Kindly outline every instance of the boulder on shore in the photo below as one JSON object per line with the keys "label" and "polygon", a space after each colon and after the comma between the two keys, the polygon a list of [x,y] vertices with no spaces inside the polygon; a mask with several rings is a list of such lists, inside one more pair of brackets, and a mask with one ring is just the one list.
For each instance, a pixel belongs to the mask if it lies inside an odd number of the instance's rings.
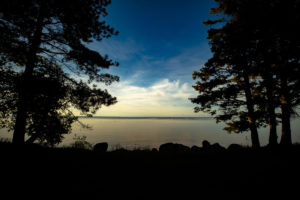
{"label": "boulder on shore", "polygon": [[190,148],[186,146],[181,144],[171,143],[164,143],[166,144],[162,144],[159,148],[159,152],[166,152],[170,153],[175,152],[185,152],[190,151]]}
{"label": "boulder on shore", "polygon": [[202,143],[202,147],[204,151],[213,152],[221,152],[227,149],[225,149],[225,148],[218,143],[215,143],[211,145],[207,140],[204,140]]}
{"label": "boulder on shore", "polygon": [[222,146],[218,143],[214,143],[213,146],[212,144],[210,148],[215,151],[219,152],[220,151],[225,151],[226,149],[226,148]]}
{"label": "boulder on shore", "polygon": [[210,147],[210,143],[206,140],[205,139],[202,143],[202,148],[206,149]]}
{"label": "boulder on shore", "polygon": [[226,149],[229,151],[236,152],[240,151],[244,149],[241,145],[237,144],[230,144],[228,148]]}
{"label": "boulder on shore", "polygon": [[202,152],[203,149],[202,148],[195,145],[191,147],[191,151],[194,152]]}
{"label": "boulder on shore", "polygon": [[98,143],[94,145],[93,150],[93,151],[98,152],[99,152],[103,153],[107,151],[108,147],[108,143],[104,142],[100,143]]}

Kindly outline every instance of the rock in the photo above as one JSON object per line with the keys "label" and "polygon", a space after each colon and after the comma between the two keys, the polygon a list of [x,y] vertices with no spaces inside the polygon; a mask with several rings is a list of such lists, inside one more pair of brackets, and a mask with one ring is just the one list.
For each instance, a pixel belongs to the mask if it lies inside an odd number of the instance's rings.
{"label": "rock", "polygon": [[223,151],[226,149],[223,147],[218,143],[214,143],[214,144],[209,147],[214,151]]}
{"label": "rock", "polygon": [[215,143],[211,145],[208,141],[204,140],[202,143],[203,149],[202,147],[202,151],[210,153],[216,153],[221,152],[225,150],[226,149],[219,144],[220,143]]}
{"label": "rock", "polygon": [[229,145],[230,146],[226,149],[229,151],[240,151],[244,149],[241,145],[236,144],[233,144]]}
{"label": "rock", "polygon": [[194,152],[201,152],[202,150],[202,148],[194,145],[194,146],[191,147],[191,151]]}
{"label": "rock", "polygon": [[190,148],[184,145],[180,144],[168,143],[164,143],[166,144],[162,144],[159,148],[159,152],[185,152],[190,151]]}
{"label": "rock", "polygon": [[100,143],[98,143],[94,145],[93,150],[93,151],[98,152],[99,152],[103,153],[107,151],[108,147],[108,143],[104,142]]}
{"label": "rock", "polygon": [[202,147],[205,148],[209,148],[210,147],[210,143],[206,140],[205,139],[202,143]]}

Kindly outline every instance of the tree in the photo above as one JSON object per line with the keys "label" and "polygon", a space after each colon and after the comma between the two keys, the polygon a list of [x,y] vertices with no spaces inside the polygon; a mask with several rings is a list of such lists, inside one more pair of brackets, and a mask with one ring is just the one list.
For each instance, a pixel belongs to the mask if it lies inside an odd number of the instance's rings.
{"label": "tree", "polygon": [[[272,5],[274,11],[272,14],[274,21],[269,25],[271,30],[276,38],[274,47],[273,55],[273,59],[275,59],[278,75],[277,73],[280,87],[280,92],[279,94],[280,98],[281,114],[282,128],[281,139],[280,143],[283,145],[292,145],[291,132],[290,119],[295,112],[294,108],[299,105],[299,93],[300,95],[299,81],[300,53],[299,55],[300,47],[300,40],[299,36],[300,32],[298,27],[300,26],[300,2],[296,0],[288,0],[290,1],[278,2]],[[276,20],[277,23],[273,22]]]}
{"label": "tree", "polygon": [[[260,147],[257,129],[258,124],[257,119],[259,110],[255,109],[255,96],[255,84],[258,82],[252,78],[252,62],[249,62],[249,57],[253,53],[251,48],[244,48],[249,45],[248,34],[240,34],[244,32],[244,27],[237,22],[229,22],[220,28],[211,28],[208,33],[208,39],[210,39],[211,49],[213,53],[213,56],[200,71],[200,73],[194,72],[193,79],[200,78],[194,87],[199,92],[199,96],[190,100],[194,103],[202,105],[195,108],[195,111],[207,111],[216,116],[217,121],[226,121],[228,126],[224,129],[228,131],[241,132],[251,129],[252,147]],[[204,22],[209,25],[222,22],[226,19],[220,19],[222,20],[210,21],[211,20]]]}
{"label": "tree", "polygon": [[[255,60],[257,70],[256,74],[262,77],[263,81],[262,84],[266,91],[267,99],[268,115],[270,126],[270,135],[269,144],[277,144],[276,123],[276,115],[275,110],[277,106],[281,106],[281,113],[280,117],[282,126],[281,144],[292,144],[291,137],[290,119],[294,111],[295,106],[299,103],[299,78],[294,78],[299,76],[299,32],[298,28],[300,24],[299,14],[300,2],[296,0],[280,1],[273,1],[244,1],[235,13],[239,16],[239,20],[244,22],[250,28],[249,30],[256,44],[255,54],[253,60]],[[255,15],[252,11],[255,10]]]}
{"label": "tree", "polygon": [[[36,139],[49,141],[52,136],[49,131],[52,123],[59,127],[62,133],[68,132],[70,125],[75,119],[69,108],[74,107],[80,110],[84,114],[94,113],[103,105],[110,105],[116,103],[116,98],[111,96],[106,90],[99,89],[96,85],[90,86],[92,82],[103,82],[108,85],[120,78],[106,73],[101,73],[101,69],[106,69],[119,63],[111,61],[107,55],[103,56],[87,47],[88,43],[102,40],[118,33],[104,22],[104,18],[107,14],[106,7],[110,4],[110,0],[55,0],[51,1],[35,0],[29,0],[23,1],[12,0],[0,2],[0,51],[1,69],[5,74],[6,83],[17,80],[17,84],[10,88],[5,85],[7,94],[1,96],[1,102],[12,102],[8,107],[1,104],[1,116],[11,116],[10,120],[14,123],[13,143],[24,143],[24,137],[26,133]],[[60,138],[59,134],[52,138]]]}
{"label": "tree", "polygon": [[[223,88],[230,88],[233,83],[229,80],[230,78],[242,86],[245,95],[244,97],[247,108],[247,114],[252,136],[256,135],[255,126],[256,122],[260,125],[269,124],[270,130],[269,144],[277,144],[277,135],[276,130],[277,120],[276,107],[281,106],[282,113],[279,116],[282,122],[282,131],[281,144],[291,144],[290,118],[294,107],[299,105],[299,77],[299,55],[299,32],[297,28],[299,25],[299,1],[294,0],[284,1],[264,1],[246,0],[242,1],[224,0],[217,0],[218,7],[212,9],[212,14],[222,14],[223,18],[215,20],[207,20],[205,24],[210,25],[221,24],[221,27],[213,28],[209,29],[209,38],[211,41],[213,57],[199,73],[206,73],[208,65],[214,66],[211,80],[220,78],[212,76],[217,71],[226,69],[227,73],[227,81],[225,85],[215,85],[215,91],[222,90],[228,92]],[[243,110],[242,104],[237,104],[239,90],[231,91],[234,100],[226,103],[225,109],[230,115],[220,115],[221,119],[228,120],[233,116],[242,116],[236,109]],[[202,103],[201,105],[205,111],[206,101],[201,96],[215,95],[211,93],[204,94],[199,86],[208,80],[195,73],[195,78],[199,77],[202,81],[196,83],[195,88],[201,94],[196,98],[191,101],[195,103]],[[226,130],[230,130],[238,125],[235,119]],[[229,94],[218,97],[218,101],[224,101]],[[244,124],[240,120],[238,124]]]}
{"label": "tree", "polygon": [[[71,105],[77,106],[79,110],[94,109],[94,112],[100,104],[109,105],[116,102],[114,98],[100,90],[89,88],[87,84],[81,82],[75,85],[61,69],[60,67],[46,62],[45,65],[41,67],[37,67],[33,75],[32,74],[30,95],[31,99],[27,107],[27,116],[25,131],[30,138],[25,142],[31,143],[37,140],[42,143],[52,146],[58,143],[63,139],[63,135],[70,132],[72,123],[78,119],[70,110]],[[5,127],[11,130],[14,128],[15,120],[15,116],[17,108],[17,100],[16,96],[20,87],[19,85],[21,76],[20,74],[13,71],[6,70],[3,77],[7,79],[2,79],[1,86],[2,91],[1,96],[2,101],[0,102],[1,114],[4,114],[0,121],[2,127]],[[104,102],[107,98],[111,101]],[[38,85],[40,87],[34,87],[34,85]]]}

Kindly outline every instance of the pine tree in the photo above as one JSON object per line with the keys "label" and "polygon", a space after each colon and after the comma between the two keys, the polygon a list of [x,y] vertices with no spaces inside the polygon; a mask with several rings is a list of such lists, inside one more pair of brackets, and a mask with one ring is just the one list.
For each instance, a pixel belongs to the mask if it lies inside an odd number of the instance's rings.
{"label": "pine tree", "polygon": [[[246,43],[249,40],[243,40],[243,37],[247,37],[247,35],[241,35],[242,27],[236,22],[231,23],[228,23],[221,28],[211,28],[209,31],[209,37],[213,56],[200,71],[200,73],[194,71],[194,78],[201,78],[194,87],[199,92],[199,96],[190,100],[194,103],[200,104],[202,106],[196,107],[195,111],[205,111],[217,116],[216,117],[217,121],[225,121],[228,126],[224,129],[230,132],[242,132],[250,129],[251,133],[252,145],[254,147],[260,147],[257,129],[257,118],[259,110],[255,110],[255,104],[253,88],[255,87],[256,82],[251,80],[252,72],[251,62],[249,62],[248,58],[251,53],[251,49],[245,50]],[[206,24],[217,23],[221,21],[205,21]]]}
{"label": "pine tree", "polygon": [[[277,119],[276,108],[281,107],[282,112],[280,116],[282,123],[282,131],[281,144],[291,144],[291,134],[290,121],[291,115],[294,111],[293,108],[299,104],[299,77],[299,55],[299,32],[298,28],[300,23],[299,16],[300,2],[295,0],[281,1],[272,1],[246,0],[242,1],[224,0],[217,0],[218,7],[212,9],[212,14],[222,14],[223,18],[216,20],[207,20],[205,24],[210,25],[221,24],[220,27],[209,29],[209,38],[211,41],[215,70],[219,70],[225,66],[229,70],[227,78],[234,77],[234,79],[239,78],[240,83],[244,89],[248,115],[249,125],[254,124],[251,131],[252,135],[256,135],[254,126],[257,120],[259,125],[269,124],[270,128],[269,144],[277,144],[277,135],[276,131]],[[231,107],[232,103],[223,108],[234,115],[241,115],[234,109],[244,110],[241,106]],[[225,85],[215,87],[219,88],[226,88],[229,84]],[[231,125],[236,125],[238,122],[232,122]],[[201,90],[194,88],[199,91],[201,97]],[[197,102],[196,98],[191,101]],[[203,68],[202,72],[207,69]],[[237,93],[239,90],[233,91]],[[224,100],[223,96],[220,100]]]}
{"label": "pine tree", "polygon": [[[1,68],[7,72],[13,71],[19,75],[17,89],[10,93],[14,96],[5,95],[15,101],[15,107],[12,113],[15,118],[13,141],[15,143],[24,143],[24,138],[29,119],[39,119],[34,115],[43,113],[44,116],[56,116],[52,118],[57,121],[61,114],[58,110],[62,108],[63,104],[56,107],[55,103],[51,104],[53,108],[46,109],[48,101],[69,100],[63,103],[68,106],[72,105],[80,110],[84,113],[93,113],[102,105],[110,105],[116,102],[116,98],[113,97],[105,90],[89,87],[90,83],[95,82],[103,82],[108,85],[115,81],[119,81],[119,77],[105,73],[101,73],[101,69],[107,69],[111,66],[119,64],[110,60],[107,55],[103,56],[87,47],[87,44],[94,41],[100,41],[104,38],[108,38],[118,33],[104,22],[104,18],[107,14],[106,7],[110,4],[110,0],[55,0],[51,1],[35,0],[27,0],[23,1],[11,0],[5,0],[0,2],[0,52]],[[39,111],[33,112],[30,103],[35,102],[34,98],[38,98],[45,103],[40,105]],[[50,97],[53,91],[49,89],[53,86],[59,87],[54,100]],[[51,72],[55,69],[64,79],[60,82],[58,80],[58,75]],[[87,78],[87,83],[79,79],[83,76]],[[59,89],[64,89],[66,81],[69,89],[60,91]],[[40,80],[43,84],[37,85]],[[5,79],[10,79],[9,74]],[[32,134],[32,131],[27,133]]]}

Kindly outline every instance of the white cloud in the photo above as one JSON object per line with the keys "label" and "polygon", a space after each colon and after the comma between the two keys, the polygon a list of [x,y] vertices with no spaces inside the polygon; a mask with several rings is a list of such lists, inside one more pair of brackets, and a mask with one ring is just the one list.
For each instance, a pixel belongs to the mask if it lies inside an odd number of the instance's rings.
{"label": "white cloud", "polygon": [[195,93],[191,87],[186,83],[181,84],[179,80],[173,81],[169,81],[168,79],[164,79],[159,81],[148,87],[142,87],[133,85],[133,80],[124,81],[120,83],[113,85],[109,90],[111,94],[117,96],[118,100],[118,104],[108,107],[104,107],[99,111],[98,111],[97,115],[102,116],[192,116],[199,115],[193,113],[193,106],[188,99],[190,97],[195,95]]}
{"label": "white cloud", "polygon": [[[131,38],[125,41],[111,40],[106,42],[102,42],[99,46],[93,46],[93,49],[107,54],[113,59],[121,61],[120,67],[115,72],[120,75],[121,81],[113,84],[107,88],[110,93],[118,98],[118,104],[101,108],[96,114],[100,116],[198,116],[201,114],[194,114],[193,109],[194,105],[190,102],[188,98],[197,96],[197,94],[192,87],[194,83],[192,76],[193,71],[200,69],[209,56],[207,52],[208,48],[207,44],[187,49],[183,49],[179,54],[169,57],[159,56],[161,57],[154,57],[146,53],[147,51]],[[101,89],[104,85],[99,85]]]}

